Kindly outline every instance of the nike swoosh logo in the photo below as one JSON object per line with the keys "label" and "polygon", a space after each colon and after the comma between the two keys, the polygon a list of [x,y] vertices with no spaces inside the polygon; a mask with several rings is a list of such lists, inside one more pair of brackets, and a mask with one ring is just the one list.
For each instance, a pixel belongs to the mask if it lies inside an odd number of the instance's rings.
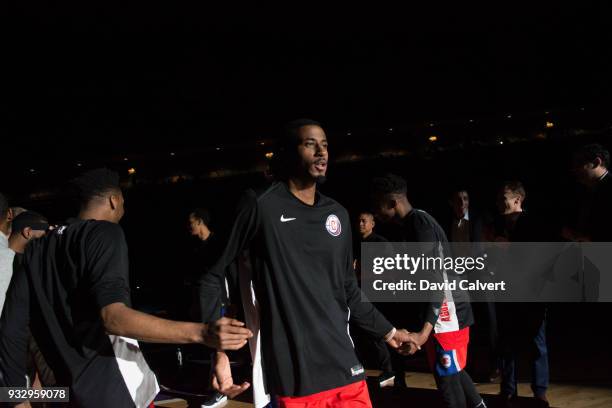
{"label": "nike swoosh logo", "polygon": [[280,221],[283,222],[287,222],[295,220],[297,218],[285,218],[284,215],[281,215]]}

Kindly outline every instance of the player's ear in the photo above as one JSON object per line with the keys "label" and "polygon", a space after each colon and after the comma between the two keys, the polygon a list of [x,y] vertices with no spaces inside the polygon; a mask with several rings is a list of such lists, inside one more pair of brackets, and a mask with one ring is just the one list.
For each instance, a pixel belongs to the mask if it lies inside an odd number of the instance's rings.
{"label": "player's ear", "polygon": [[27,240],[30,240],[32,237],[32,231],[31,227],[27,227],[23,229],[21,233],[23,237]]}
{"label": "player's ear", "polygon": [[109,203],[112,210],[114,210],[118,208],[119,204],[119,196],[115,194],[111,194],[109,197]]}
{"label": "player's ear", "polygon": [[603,165],[603,162],[601,158],[600,157],[596,157],[592,164],[593,164],[593,168],[596,168]]}

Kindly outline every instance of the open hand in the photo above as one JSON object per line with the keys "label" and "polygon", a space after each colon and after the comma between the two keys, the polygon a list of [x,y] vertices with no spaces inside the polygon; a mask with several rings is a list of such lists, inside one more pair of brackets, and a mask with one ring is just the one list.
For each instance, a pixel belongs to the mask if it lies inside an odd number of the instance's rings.
{"label": "open hand", "polygon": [[248,339],[252,337],[253,333],[251,331],[244,327],[244,323],[234,319],[224,317],[208,325],[204,334],[204,344],[212,348],[215,348],[219,350],[237,350],[246,345]]}
{"label": "open hand", "polygon": [[240,394],[249,388],[250,385],[247,381],[239,385],[234,384],[229,359],[226,353],[222,352],[217,352],[215,361],[214,370],[212,377],[212,385],[213,389],[231,398],[233,398]]}

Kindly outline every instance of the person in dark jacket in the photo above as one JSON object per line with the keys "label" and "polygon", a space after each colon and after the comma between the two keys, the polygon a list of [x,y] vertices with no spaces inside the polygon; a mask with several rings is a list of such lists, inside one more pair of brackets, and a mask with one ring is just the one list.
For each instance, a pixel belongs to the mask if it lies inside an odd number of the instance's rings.
{"label": "person in dark jacket", "polygon": [[[360,354],[360,347],[364,350],[371,350],[372,359],[376,368],[382,371],[378,378],[378,382],[381,387],[385,387],[391,385],[395,379],[390,355],[386,342],[379,340],[372,340],[362,335],[358,337],[357,350]],[[376,224],[373,213],[367,211],[360,211],[358,218],[358,227],[359,239],[355,240],[355,244],[354,255],[355,259],[354,264],[358,279],[360,282],[361,272],[361,243],[388,242],[386,238],[373,231]],[[387,305],[383,303],[376,304],[377,308],[384,312]]]}
{"label": "person in dark jacket", "polygon": [[[518,390],[517,386],[516,361],[519,353],[526,352],[530,358],[533,373],[531,386],[535,399],[543,406],[549,406],[546,394],[549,381],[548,353],[546,338],[546,308],[544,304],[536,303],[499,303],[497,308],[500,339],[502,355],[502,377],[500,397],[505,402],[516,399]],[[494,226],[495,234],[494,240],[498,242],[531,242],[540,241],[543,236],[543,231],[534,220],[524,211],[523,206],[526,196],[525,188],[520,181],[507,181],[500,187],[497,197],[497,205],[499,213]]]}

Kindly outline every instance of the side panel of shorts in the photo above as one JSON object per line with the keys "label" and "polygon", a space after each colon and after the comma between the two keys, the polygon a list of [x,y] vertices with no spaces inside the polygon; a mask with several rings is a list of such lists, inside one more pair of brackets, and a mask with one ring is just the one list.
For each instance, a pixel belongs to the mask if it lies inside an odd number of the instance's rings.
{"label": "side panel of shorts", "polygon": [[430,337],[425,346],[430,367],[433,372],[442,377],[456,374],[460,372],[466,365],[469,340],[469,327],[458,331],[434,334]]}

